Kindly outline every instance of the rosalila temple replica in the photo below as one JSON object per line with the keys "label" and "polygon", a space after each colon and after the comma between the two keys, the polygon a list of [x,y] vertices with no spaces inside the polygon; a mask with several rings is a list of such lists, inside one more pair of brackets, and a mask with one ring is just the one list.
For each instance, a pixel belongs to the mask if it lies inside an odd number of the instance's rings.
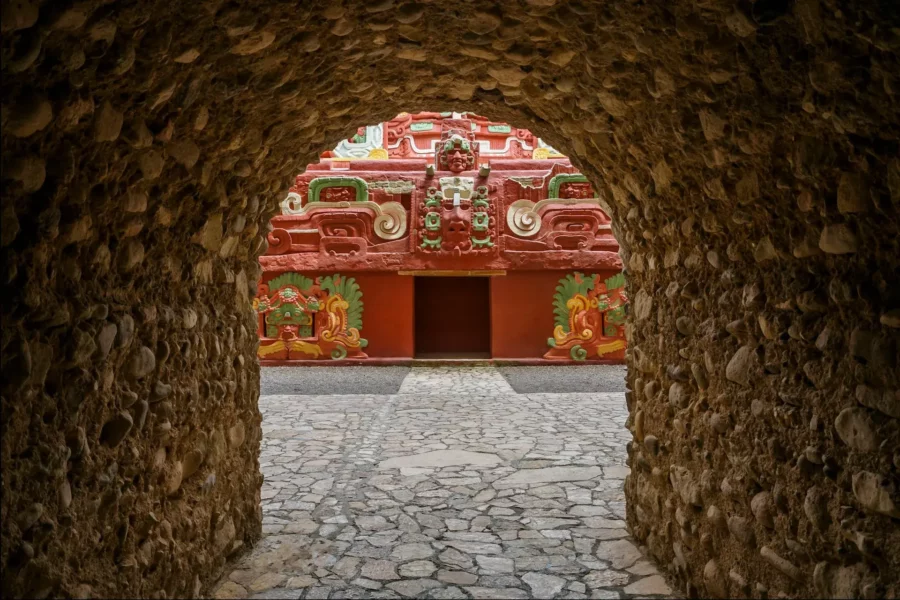
{"label": "rosalila temple replica", "polygon": [[271,225],[268,248],[261,260],[263,275],[256,300],[260,338],[259,355],[264,364],[310,361],[383,361],[417,358],[488,358],[530,362],[623,361],[626,347],[624,324],[628,303],[617,245],[600,195],[569,161],[530,132],[469,113],[403,113],[387,123],[364,127],[298,176]]}

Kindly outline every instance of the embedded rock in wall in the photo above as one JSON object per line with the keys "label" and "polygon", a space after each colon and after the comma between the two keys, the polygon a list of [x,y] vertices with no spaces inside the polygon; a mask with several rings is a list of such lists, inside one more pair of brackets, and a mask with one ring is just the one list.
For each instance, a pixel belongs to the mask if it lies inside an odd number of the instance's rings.
{"label": "embedded rock in wall", "polygon": [[2,176],[0,250],[3,254],[2,353],[2,592],[12,596],[199,596],[207,590],[225,560],[259,535],[259,424],[255,326],[250,306],[269,221],[296,170],[363,124],[387,120],[402,109],[467,110],[526,127],[564,153],[603,191],[628,273],[629,401],[634,432],[626,490],[629,529],[687,595],[888,597],[900,595],[898,370],[900,190],[897,15],[887,4],[841,1],[659,3],[503,2],[489,6],[399,2],[322,4],[185,2],[113,3],[9,1],[2,7]]}

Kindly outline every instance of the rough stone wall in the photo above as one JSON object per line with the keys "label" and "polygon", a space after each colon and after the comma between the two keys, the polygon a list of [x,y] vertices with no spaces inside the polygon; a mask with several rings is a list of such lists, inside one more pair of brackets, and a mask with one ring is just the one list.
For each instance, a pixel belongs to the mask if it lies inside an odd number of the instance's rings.
{"label": "rough stone wall", "polygon": [[609,197],[634,300],[629,373],[633,472],[627,483],[630,529],[690,595],[900,595],[898,372],[900,193],[897,15],[890,2],[772,1],[582,2],[577,1],[296,3],[202,1],[118,3],[11,1],[2,4],[2,416],[2,592],[13,595],[182,596],[202,593],[226,558],[260,534],[258,374],[250,302],[268,222],[298,168],[364,123],[379,122],[403,110],[471,110],[529,128],[569,156]]}

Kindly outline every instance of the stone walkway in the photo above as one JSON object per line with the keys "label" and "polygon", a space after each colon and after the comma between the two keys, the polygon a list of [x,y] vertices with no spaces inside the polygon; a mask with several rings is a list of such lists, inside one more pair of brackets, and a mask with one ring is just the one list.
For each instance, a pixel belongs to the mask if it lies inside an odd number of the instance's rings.
{"label": "stone walkway", "polygon": [[213,590],[217,598],[619,598],[671,595],[663,578],[631,542],[624,528],[625,507],[622,486],[625,475],[626,411],[623,393],[516,394],[503,377],[492,367],[412,368],[396,395],[262,396],[259,403],[264,417],[262,453],[264,537]]}

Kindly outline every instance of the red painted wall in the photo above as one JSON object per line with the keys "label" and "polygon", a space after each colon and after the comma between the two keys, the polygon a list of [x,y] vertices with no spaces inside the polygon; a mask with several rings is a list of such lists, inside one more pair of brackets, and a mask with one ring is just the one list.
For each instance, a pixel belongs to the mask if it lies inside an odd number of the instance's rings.
{"label": "red painted wall", "polygon": [[[492,358],[541,358],[548,350],[547,339],[552,337],[554,325],[553,298],[557,284],[570,271],[509,271],[506,276],[491,277],[491,306]],[[589,271],[601,273],[604,278],[613,275],[614,271]]]}
{"label": "red painted wall", "polygon": [[369,357],[410,358],[413,354],[413,317],[414,313],[413,296],[413,278],[390,273],[348,273],[347,275],[356,278],[362,292],[364,305],[362,337],[368,340],[368,345],[364,350]]}

